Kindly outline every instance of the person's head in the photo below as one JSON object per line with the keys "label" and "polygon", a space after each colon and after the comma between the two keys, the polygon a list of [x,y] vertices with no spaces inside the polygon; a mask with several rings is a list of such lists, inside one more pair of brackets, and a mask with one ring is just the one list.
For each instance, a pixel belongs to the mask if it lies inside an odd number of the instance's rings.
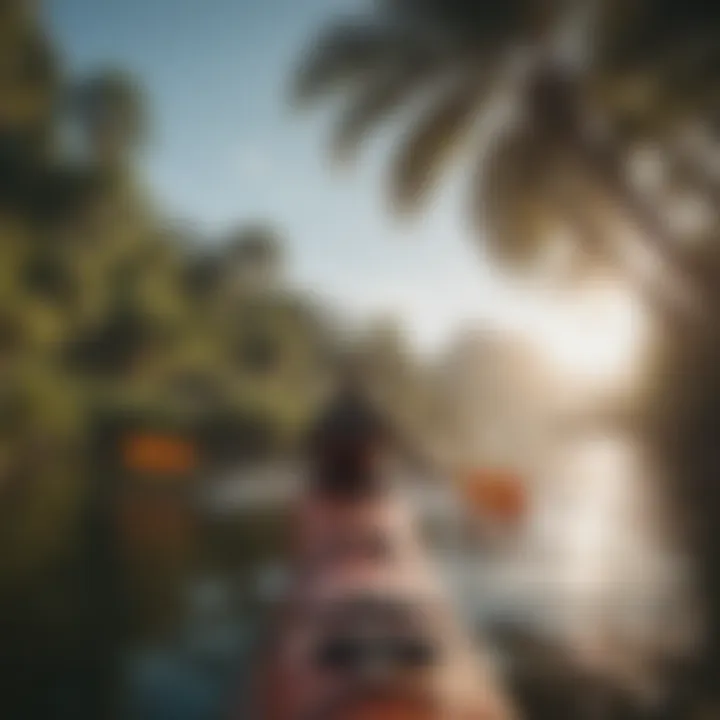
{"label": "person's head", "polygon": [[335,399],[320,416],[314,428],[309,446],[310,461],[314,484],[322,492],[351,497],[376,491],[381,483],[381,462],[388,449],[390,438],[384,421],[356,387],[348,384],[342,387]]}

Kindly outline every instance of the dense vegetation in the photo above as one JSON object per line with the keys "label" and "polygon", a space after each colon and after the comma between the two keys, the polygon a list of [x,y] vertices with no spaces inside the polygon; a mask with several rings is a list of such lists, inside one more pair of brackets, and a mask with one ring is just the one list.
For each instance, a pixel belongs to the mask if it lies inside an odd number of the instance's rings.
{"label": "dense vegetation", "polygon": [[314,402],[326,363],[327,338],[320,318],[309,302],[283,286],[283,240],[262,223],[247,224],[221,238],[187,237],[187,230],[175,227],[154,204],[138,173],[137,154],[145,142],[149,119],[146,99],[135,81],[110,68],[78,81],[65,75],[59,57],[42,26],[35,2],[16,0],[0,3],[0,610],[3,657],[32,668],[73,663],[69,648],[77,645],[85,609],[88,502],[108,471],[92,450],[97,424],[119,415],[145,426],[187,425],[205,441],[211,463],[240,459],[250,451],[278,452],[290,448]]}

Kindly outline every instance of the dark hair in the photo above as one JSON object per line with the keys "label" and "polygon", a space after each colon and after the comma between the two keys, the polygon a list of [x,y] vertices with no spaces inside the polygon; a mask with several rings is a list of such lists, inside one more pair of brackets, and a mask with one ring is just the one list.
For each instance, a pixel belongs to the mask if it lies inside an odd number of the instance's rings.
{"label": "dark hair", "polygon": [[377,459],[390,440],[389,431],[382,417],[362,395],[352,388],[345,388],[321,415],[313,428],[308,445],[308,451],[315,488],[324,493],[339,496],[354,497],[376,491],[380,484]]}

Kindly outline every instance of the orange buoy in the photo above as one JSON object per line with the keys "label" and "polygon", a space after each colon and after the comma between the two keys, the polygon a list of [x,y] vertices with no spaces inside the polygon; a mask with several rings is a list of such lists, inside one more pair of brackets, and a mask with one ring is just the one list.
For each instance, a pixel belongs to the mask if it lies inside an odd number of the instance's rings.
{"label": "orange buoy", "polygon": [[465,474],[461,482],[461,490],[471,509],[483,518],[506,525],[516,525],[526,516],[528,509],[527,490],[521,478],[516,474],[510,471],[498,470],[475,470]]}

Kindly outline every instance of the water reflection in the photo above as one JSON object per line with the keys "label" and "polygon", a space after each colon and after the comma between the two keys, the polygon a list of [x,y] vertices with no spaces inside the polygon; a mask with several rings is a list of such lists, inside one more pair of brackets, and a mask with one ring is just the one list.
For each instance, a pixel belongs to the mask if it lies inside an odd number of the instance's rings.
{"label": "water reflection", "polygon": [[[652,699],[663,685],[662,665],[682,658],[691,648],[696,636],[683,559],[673,553],[662,508],[652,487],[657,475],[635,440],[615,432],[598,432],[560,446],[532,484],[532,512],[525,527],[490,545],[449,485],[404,477],[401,486],[423,520],[430,551],[460,612],[473,623],[486,650],[488,637],[495,638],[498,658],[511,672],[519,661],[527,665],[535,650],[540,665],[561,661],[604,677],[638,697]],[[293,499],[288,473],[276,473],[276,486],[263,485],[263,492],[251,498],[231,491],[237,502],[227,502],[228,493],[241,477],[223,483],[222,513],[213,514],[211,502],[207,507],[209,532],[229,558],[216,575],[195,577],[187,592],[182,622],[173,635],[127,655],[127,717],[140,720],[160,718],[215,718],[245,702],[255,653],[275,603],[283,597],[288,575],[279,552],[283,510]],[[264,524],[263,544],[251,558],[237,552],[255,542],[253,526]],[[259,507],[274,507],[273,524],[258,517]],[[231,523],[236,534],[217,531]]]}
{"label": "water reflection", "polygon": [[204,720],[223,717],[231,703],[237,705],[246,692],[238,683],[244,677],[248,677],[252,651],[255,644],[260,612],[248,602],[236,604],[232,595],[237,591],[229,578],[198,578],[188,587],[183,622],[172,636],[153,645],[138,648],[128,653],[125,679],[126,717],[132,720]]}

